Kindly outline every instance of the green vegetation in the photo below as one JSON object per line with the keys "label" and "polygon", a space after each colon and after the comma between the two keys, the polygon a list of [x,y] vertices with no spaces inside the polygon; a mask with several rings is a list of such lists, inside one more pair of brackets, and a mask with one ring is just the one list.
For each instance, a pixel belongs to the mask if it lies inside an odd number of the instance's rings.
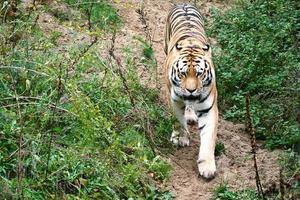
{"label": "green vegetation", "polygon": [[250,93],[251,97],[251,108],[257,133],[260,138],[265,138],[267,146],[271,148],[292,148],[299,150],[300,145],[299,122],[296,121],[300,114],[299,108],[300,104],[299,90],[300,86],[299,75],[300,70],[299,47],[299,41],[300,11],[299,2],[295,0],[276,0],[274,1],[257,1],[251,2],[245,1],[240,5],[227,11],[223,14],[219,13],[215,13],[214,19],[215,19],[212,29],[212,35],[216,36],[221,46],[222,50],[216,50],[215,63],[217,67],[219,99],[219,104],[226,118],[243,121],[245,114],[245,94]]}
{"label": "green vegetation", "polygon": [[299,154],[294,152],[294,151],[289,150],[282,155],[281,164],[282,172],[282,181],[284,185],[283,188],[287,187],[288,189],[282,196],[289,198],[293,197],[296,199],[300,197],[300,189],[299,191],[300,183],[299,179],[300,175],[300,156]]}
{"label": "green vegetation", "polygon": [[[0,1],[0,152],[0,199],[159,199],[166,200],[174,198],[172,193],[156,188],[154,182],[162,183],[169,178],[171,166],[161,153],[172,150],[168,140],[172,127],[173,117],[159,101],[159,90],[146,88],[140,81],[137,68],[141,63],[150,74],[156,74],[157,65],[152,47],[146,40],[140,37],[136,38],[140,43],[140,60],[136,59],[131,47],[123,47],[121,64],[112,54],[115,48],[103,53],[103,46],[113,45],[115,41],[107,39],[121,28],[122,22],[116,11],[107,1],[77,0],[57,1],[66,5],[62,8],[37,0],[35,5],[24,8],[24,2],[17,0],[17,8],[9,4],[15,1]],[[215,22],[211,33],[216,36],[222,48],[216,51],[216,59],[220,105],[226,118],[238,120],[243,119],[245,112],[244,95],[250,92],[252,99],[251,107],[258,135],[266,140],[266,144],[271,148],[290,148],[282,158],[282,178],[287,189],[284,194],[270,194],[277,197],[299,197],[299,177],[300,171],[298,150],[300,145],[299,126],[297,119],[299,112],[299,31],[300,8],[296,0],[276,0],[245,2],[223,13],[214,13]],[[220,186],[215,193],[215,199],[258,199],[256,191],[248,190],[237,192],[229,190],[227,186]],[[50,27],[45,31],[47,20],[41,22],[45,27],[37,23],[44,12],[51,14],[56,23],[73,32],[67,36],[63,30]],[[217,157],[226,151],[223,143],[217,143],[215,153]],[[86,41],[68,42],[65,37],[75,37],[81,33]],[[105,40],[100,38],[105,35]]]}
{"label": "green vegetation", "polygon": [[[300,133],[299,125],[300,107],[300,77],[299,36],[300,28],[300,4],[297,0],[251,1],[241,1],[234,7],[224,12],[213,10],[214,21],[209,33],[218,40],[220,47],[214,49],[215,55],[214,59],[217,69],[219,101],[219,105],[225,118],[242,122],[245,118],[245,95],[249,93],[251,97],[251,109],[258,138],[265,140],[265,145],[272,149],[277,148],[289,149],[282,159],[282,181],[286,183],[284,191],[278,191],[267,196],[274,196],[278,197],[299,199],[299,185],[300,165],[299,161]],[[252,191],[231,192],[227,187],[220,187],[214,199],[258,199]]]}
{"label": "green vegetation", "polygon": [[86,19],[90,21],[89,27],[90,26],[95,26],[102,29],[107,29],[105,30],[110,31],[114,30],[120,26],[121,22],[121,21],[115,9],[109,4],[105,1],[82,0],[81,0],[63,0],[72,7],[81,10],[85,15]]}
{"label": "green vegetation", "polygon": [[256,191],[252,190],[247,190],[239,192],[230,191],[227,185],[221,185],[215,190],[214,199],[217,200],[259,200],[259,198],[256,193]]}
{"label": "green vegetation", "polygon": [[[67,51],[60,51],[59,41],[61,34],[54,31],[49,34],[45,34],[38,24],[34,23],[39,13],[49,8],[45,5],[34,11],[17,10],[17,15],[0,25],[0,38],[1,42],[0,57],[0,199],[15,199],[19,198],[30,199],[172,199],[173,195],[167,191],[161,191],[156,188],[152,180],[163,182],[169,177],[170,166],[163,157],[156,154],[156,148],[162,151],[168,142],[168,134],[171,130],[172,118],[165,108],[158,103],[158,90],[145,88],[141,85],[136,70],[136,62],[128,49],[124,49],[126,71],[120,71],[119,67],[113,58],[103,57],[97,50],[102,47],[100,39],[93,44],[82,44],[73,46]],[[111,6],[101,1],[95,4],[92,19],[102,17],[107,20],[100,25],[92,28],[98,33],[110,31],[112,26],[117,30],[120,20]],[[81,32],[93,36],[86,26]],[[124,81],[121,77],[121,72],[128,86],[129,92],[124,86]],[[80,5],[79,10],[83,12],[86,7]]]}
{"label": "green vegetation", "polygon": [[219,156],[223,154],[224,152],[225,154],[225,145],[221,142],[217,142],[215,148],[215,156]]}

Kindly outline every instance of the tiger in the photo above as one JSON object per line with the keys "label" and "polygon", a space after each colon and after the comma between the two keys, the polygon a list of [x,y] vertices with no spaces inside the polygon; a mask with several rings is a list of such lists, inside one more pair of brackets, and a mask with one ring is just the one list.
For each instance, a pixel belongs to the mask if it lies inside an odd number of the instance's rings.
{"label": "tiger", "polygon": [[164,76],[167,87],[168,96],[173,112],[177,119],[173,125],[173,129],[170,140],[176,145],[185,147],[190,145],[190,133],[188,129],[185,113],[187,109],[191,109],[193,118],[195,119],[199,129],[200,137],[200,147],[197,162],[199,173],[203,178],[210,179],[216,176],[216,168],[214,152],[217,135],[218,114],[217,97],[216,76],[212,59],[212,54],[210,46],[204,30],[204,20],[202,16],[195,6],[188,4],[180,4],[173,7],[167,16],[165,34],[165,45],[164,49],[166,56],[164,67]]}

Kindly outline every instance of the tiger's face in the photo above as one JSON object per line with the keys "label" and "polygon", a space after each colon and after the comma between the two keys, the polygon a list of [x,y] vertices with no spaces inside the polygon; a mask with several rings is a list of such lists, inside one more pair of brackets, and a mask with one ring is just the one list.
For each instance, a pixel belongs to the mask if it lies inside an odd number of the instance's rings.
{"label": "tiger's face", "polygon": [[186,100],[192,100],[199,99],[201,94],[205,88],[205,87],[209,87],[212,79],[212,75],[210,63],[210,55],[209,46],[198,43],[195,41],[181,41],[175,45],[171,52],[173,58],[173,62],[170,69],[169,73],[169,78],[174,91],[176,95],[185,99]]}

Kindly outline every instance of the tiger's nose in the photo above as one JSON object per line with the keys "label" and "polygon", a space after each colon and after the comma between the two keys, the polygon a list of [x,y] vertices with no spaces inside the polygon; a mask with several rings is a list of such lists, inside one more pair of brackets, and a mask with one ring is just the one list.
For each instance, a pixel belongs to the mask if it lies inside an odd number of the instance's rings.
{"label": "tiger's nose", "polygon": [[192,93],[197,89],[189,89],[187,88],[185,89],[191,93]]}

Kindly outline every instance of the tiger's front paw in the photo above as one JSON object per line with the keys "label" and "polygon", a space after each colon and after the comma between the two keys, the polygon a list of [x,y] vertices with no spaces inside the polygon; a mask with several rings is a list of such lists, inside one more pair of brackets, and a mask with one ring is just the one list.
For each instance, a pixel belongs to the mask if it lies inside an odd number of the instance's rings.
{"label": "tiger's front paw", "polygon": [[190,141],[188,136],[180,136],[180,133],[177,131],[173,130],[170,140],[172,143],[178,146],[185,147],[183,146],[188,146],[190,145]]}
{"label": "tiger's front paw", "polygon": [[207,179],[211,179],[215,177],[216,172],[216,168],[215,161],[213,160],[204,160],[200,159],[197,161],[198,165],[199,174],[203,177]]}
{"label": "tiger's front paw", "polygon": [[191,125],[195,125],[197,123],[198,119],[198,118],[193,109],[189,107],[187,107],[185,111],[185,116],[187,123],[187,124]]}

